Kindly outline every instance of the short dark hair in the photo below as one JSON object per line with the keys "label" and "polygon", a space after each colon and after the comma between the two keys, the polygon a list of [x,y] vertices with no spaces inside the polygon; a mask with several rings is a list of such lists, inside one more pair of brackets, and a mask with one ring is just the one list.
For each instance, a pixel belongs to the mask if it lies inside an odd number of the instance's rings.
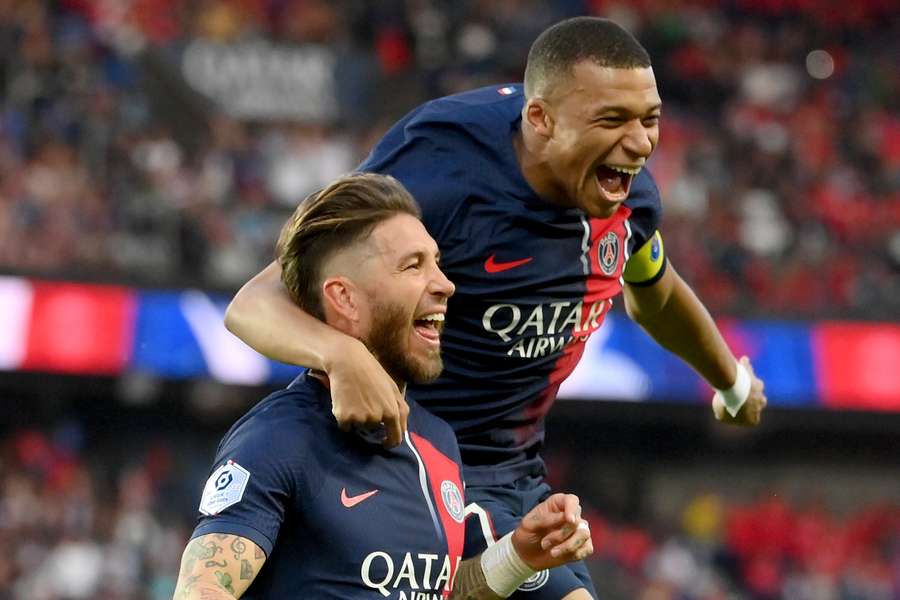
{"label": "short dark hair", "polygon": [[281,279],[293,300],[305,311],[321,320],[325,319],[321,296],[322,264],[336,252],[368,237],[378,224],[398,214],[407,214],[421,219],[421,212],[416,202],[403,185],[391,176],[368,173],[355,173],[340,178],[328,186],[306,197],[282,229],[276,248],[276,258],[282,269]]}
{"label": "short dark hair", "polygon": [[524,79],[526,97],[531,98],[551,79],[570,74],[573,67],[582,61],[590,61],[600,66],[625,69],[651,67],[650,56],[632,34],[611,20],[595,17],[576,17],[559,22],[542,32],[531,46],[528,56]]}

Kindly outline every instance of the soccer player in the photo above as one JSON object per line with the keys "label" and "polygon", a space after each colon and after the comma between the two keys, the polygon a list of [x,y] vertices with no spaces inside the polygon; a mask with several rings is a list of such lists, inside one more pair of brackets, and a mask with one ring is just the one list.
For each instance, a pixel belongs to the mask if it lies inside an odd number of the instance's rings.
{"label": "soccer player", "polygon": [[[402,445],[388,450],[365,431],[340,432],[332,415],[327,375],[311,370],[254,407],[231,428],[220,445],[199,508],[203,515],[184,554],[175,598],[229,599],[234,598],[381,598],[431,600],[450,598],[504,598],[540,570],[587,556],[593,547],[575,495],[556,494],[530,512],[515,532],[477,558],[460,563],[464,540],[464,495],[458,446],[452,428],[411,401],[408,427]],[[416,203],[397,180],[383,175],[359,174],[346,177],[308,198],[285,227],[278,245],[284,283],[299,307],[365,344],[401,390],[408,381],[422,383],[433,380],[441,373],[440,337],[448,300],[455,288],[439,269],[437,243],[424,231]]]}
{"label": "soccer player", "polygon": [[[544,436],[544,420],[560,385],[576,366],[588,337],[600,326],[615,297],[623,292],[627,313],[663,346],[684,359],[716,389],[712,404],[717,418],[728,423],[755,425],[767,400],[746,356],[736,361],[708,312],[666,257],[659,228],[660,194],[645,165],[658,141],[661,104],[649,56],[633,36],[609,20],[583,16],[558,23],[541,34],[530,49],[523,84],[498,85],[431,101],[415,109],[389,130],[359,169],[394,175],[422,205],[424,225],[442,250],[442,267],[456,285],[443,335],[444,373],[432,384],[410,388],[420,405],[449,422],[458,436],[472,510],[466,556],[479,552],[492,537],[513,530],[525,512],[549,493],[539,452]],[[401,394],[361,344],[299,311],[279,283],[278,265],[271,265],[238,292],[225,318],[229,329],[259,351],[274,358],[327,372],[331,381],[334,414],[342,425],[384,422],[389,446],[400,442],[408,414]],[[583,563],[553,569],[527,598],[568,599],[596,597]]]}

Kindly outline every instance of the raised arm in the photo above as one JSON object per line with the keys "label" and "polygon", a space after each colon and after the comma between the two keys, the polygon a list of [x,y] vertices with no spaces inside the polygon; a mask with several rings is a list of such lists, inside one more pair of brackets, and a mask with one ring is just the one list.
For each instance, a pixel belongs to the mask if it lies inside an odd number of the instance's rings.
{"label": "raised arm", "polygon": [[229,534],[207,534],[194,539],[189,542],[183,554],[174,600],[232,600],[240,598],[255,578],[266,560],[266,554],[252,540]]}
{"label": "raised arm", "polygon": [[[652,336],[660,345],[676,354],[687,362],[716,389],[727,390],[736,384],[738,368],[734,357],[709,313],[691,289],[670,264],[661,278],[653,284],[648,286],[625,284],[625,297],[628,314]],[[750,378],[750,391],[745,402],[734,417],[725,411],[718,393],[713,406],[717,418],[724,422],[746,425],[756,425],[767,402],[763,390],[763,383],[754,373],[747,357],[742,357],[741,364],[746,368]]]}
{"label": "raised arm", "polygon": [[273,262],[241,288],[226,310],[225,324],[229,331],[260,353],[277,361],[305,366],[328,374],[334,414],[340,426],[345,429],[355,425],[370,425],[384,422],[386,432],[385,445],[395,446],[401,442],[408,415],[408,407],[395,383],[361,342],[333,328],[302,310],[293,302],[281,281],[281,267]]}

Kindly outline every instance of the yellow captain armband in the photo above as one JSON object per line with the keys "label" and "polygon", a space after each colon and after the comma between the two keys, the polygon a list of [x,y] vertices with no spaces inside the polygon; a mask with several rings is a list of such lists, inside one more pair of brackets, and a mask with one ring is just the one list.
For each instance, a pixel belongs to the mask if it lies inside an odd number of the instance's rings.
{"label": "yellow captain armband", "polygon": [[665,272],[666,260],[661,234],[657,230],[650,239],[642,245],[640,249],[631,256],[626,263],[623,275],[624,281],[632,285],[643,286],[653,285]]}

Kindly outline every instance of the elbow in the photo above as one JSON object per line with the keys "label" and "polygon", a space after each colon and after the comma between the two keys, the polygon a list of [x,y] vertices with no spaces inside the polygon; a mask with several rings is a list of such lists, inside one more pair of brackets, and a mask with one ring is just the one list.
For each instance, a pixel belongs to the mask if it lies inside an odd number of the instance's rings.
{"label": "elbow", "polygon": [[224,317],[224,324],[226,329],[233,334],[237,335],[237,330],[239,329],[240,315],[240,308],[236,306],[236,298],[231,301],[226,309]]}
{"label": "elbow", "polygon": [[280,282],[278,272],[273,272],[274,263],[272,264],[242,286],[235,295],[227,307],[224,316],[224,324],[227,330],[236,336],[241,337],[240,332],[246,329],[245,324],[249,322],[250,316],[258,312],[260,308],[260,303],[266,299],[265,287],[272,282]]}
{"label": "elbow", "polygon": [[253,300],[247,296],[252,296],[252,290],[248,290],[248,286],[252,286],[252,280],[239,290],[226,309],[224,317],[224,324],[227,330],[233,334],[239,337],[244,325],[247,320],[246,316],[251,312],[248,306]]}
{"label": "elbow", "polygon": [[640,323],[641,313],[635,302],[628,300],[626,295],[625,306],[625,310],[630,319],[637,323]]}
{"label": "elbow", "polygon": [[659,320],[664,315],[669,304],[668,299],[670,298],[642,291],[637,294],[626,295],[625,308],[629,318],[639,325],[645,328]]}
{"label": "elbow", "polygon": [[654,321],[654,316],[658,315],[658,312],[651,313],[645,309],[635,306],[630,306],[626,305],[626,312],[631,320],[642,327],[646,327],[650,323]]}

